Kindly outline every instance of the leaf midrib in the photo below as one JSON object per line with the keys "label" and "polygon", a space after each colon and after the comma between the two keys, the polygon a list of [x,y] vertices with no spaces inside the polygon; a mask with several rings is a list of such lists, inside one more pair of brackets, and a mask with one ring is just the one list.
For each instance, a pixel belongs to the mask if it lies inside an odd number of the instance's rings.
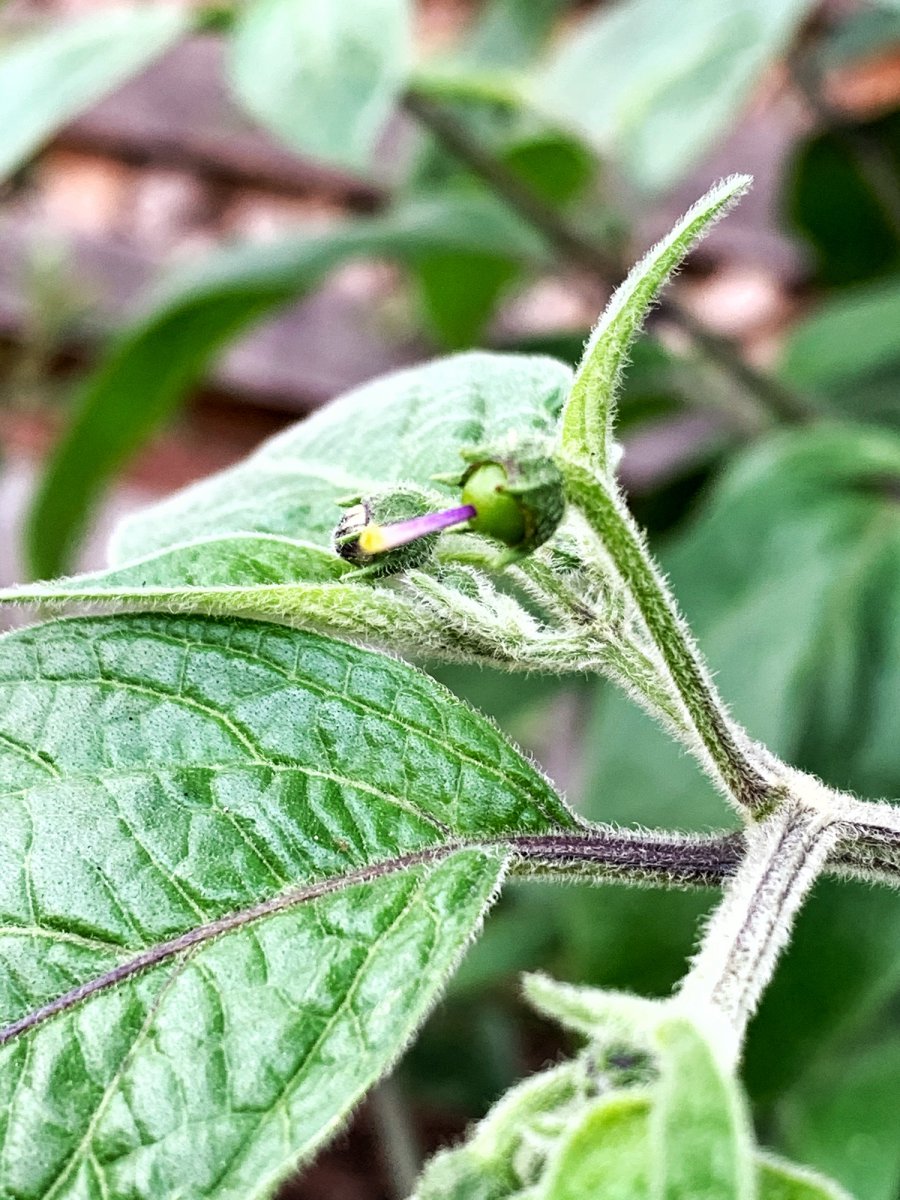
{"label": "leaf midrib", "polygon": [[461,850],[502,846],[503,842],[490,839],[472,839],[424,849],[376,862],[343,874],[332,876],[282,892],[256,904],[193,927],[174,937],[148,947],[107,971],[88,980],[0,1028],[0,1046],[10,1043],[56,1016],[69,1011],[77,1005],[158,965],[221,936],[237,931],[269,917],[288,911],[304,903],[422,865],[436,863]]}

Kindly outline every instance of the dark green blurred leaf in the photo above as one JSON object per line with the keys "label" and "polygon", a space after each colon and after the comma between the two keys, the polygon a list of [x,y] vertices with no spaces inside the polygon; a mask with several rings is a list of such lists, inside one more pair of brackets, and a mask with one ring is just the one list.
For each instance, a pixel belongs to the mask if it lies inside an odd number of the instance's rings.
{"label": "dark green blurred leaf", "polygon": [[[900,268],[900,212],[898,208],[896,179],[900,178],[900,113],[893,113],[876,121],[814,136],[797,153],[788,176],[786,204],[788,218],[809,243],[814,253],[816,278],[826,285],[843,285],[895,274]],[[874,184],[860,154],[860,137],[866,141],[865,154],[876,153],[882,162],[884,173],[895,182],[890,188],[893,198],[884,194],[884,188]]]}
{"label": "dark green blurred leaf", "polygon": [[[493,312],[502,293],[521,273],[520,259],[495,253],[436,254],[419,264],[415,271],[427,320],[442,345],[448,348],[461,348],[474,345]],[[500,158],[526,185],[544,199],[558,206],[566,205],[584,191],[593,174],[594,164],[590,154],[574,139],[551,130],[515,140],[500,151]],[[461,171],[443,185],[455,186],[464,195],[474,188],[483,191],[486,203],[490,194]],[[497,206],[504,207],[504,201],[496,199]]]}
{"label": "dark green blurred leaf", "polygon": [[592,11],[561,40],[533,89],[534,104],[549,116],[574,128],[622,167],[639,186],[649,190],[666,188],[687,173],[697,160],[728,127],[768,64],[785,49],[803,17],[812,8],[812,0],[741,0],[724,7],[719,0],[681,0],[675,21],[670,0],[628,0]]}
{"label": "dark green blurred leaf", "polygon": [[900,1038],[895,1032],[869,1046],[851,1043],[807,1073],[776,1111],[781,1140],[791,1154],[834,1176],[860,1200],[895,1200],[900,1192],[900,1117],[898,1113],[898,1082],[900,1078]]}
{"label": "dark green blurred leaf", "polygon": [[161,55],[191,28],[192,20],[189,9],[179,5],[158,3],[152,5],[96,11],[69,21],[54,17],[49,28],[5,50],[0,57],[0,177],[5,177],[27,161],[57,129]]}
{"label": "dark green blurred leaf", "polygon": [[787,381],[806,393],[816,396],[835,411],[856,418],[878,418],[895,424],[900,422],[900,275],[885,281],[846,289],[837,293],[792,330],[785,348],[781,371]]}
{"label": "dark green blurred leaf", "polygon": [[232,46],[231,72],[236,93],[249,112],[291,147],[306,155],[355,170],[369,170],[377,141],[407,80],[412,58],[409,8],[406,0],[355,0],[351,3],[322,3],[318,0],[249,0],[238,9]]}
{"label": "dark green blurred leaf", "polygon": [[328,235],[298,238],[264,247],[245,247],[223,252],[192,273],[175,277],[143,317],[124,333],[78,397],[72,422],[50,461],[28,519],[27,546],[33,574],[47,578],[61,572],[91,508],[115,471],[163,424],[204,371],[217,350],[254,320],[314,287],[338,263],[363,256],[383,256],[415,261],[437,250],[467,252],[504,247],[509,255],[539,259],[541,243],[503,210],[474,195],[407,206],[381,219],[348,222]]}

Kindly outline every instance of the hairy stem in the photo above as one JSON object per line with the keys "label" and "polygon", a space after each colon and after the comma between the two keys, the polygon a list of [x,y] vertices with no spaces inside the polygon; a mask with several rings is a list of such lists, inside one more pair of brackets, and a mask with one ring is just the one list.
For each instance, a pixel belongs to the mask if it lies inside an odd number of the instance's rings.
{"label": "hairy stem", "polygon": [[[472,135],[447,109],[415,89],[409,89],[404,96],[404,108],[445,147],[525,220],[541,233],[563,261],[591,272],[607,285],[625,273],[621,264],[603,248],[573,225],[564,215],[534,192],[520,177]],[[746,362],[732,344],[708,330],[673,297],[661,300],[660,310],[673,324],[677,325],[706,356],[741,385],[767,414],[788,422],[804,421],[812,417],[811,409],[804,400],[777,380],[758,371]]]}
{"label": "hairy stem", "polygon": [[583,464],[565,459],[561,464],[571,502],[577,505],[604,545],[630,593],[682,699],[699,745],[692,746],[706,766],[710,766],[738,807],[756,818],[765,815],[779,799],[780,787],[752,751],[750,742],[729,718],[665,582],[649,554],[637,526],[618,494]]}
{"label": "hairy stem", "polygon": [[595,882],[619,881],[638,885],[695,888],[721,887],[734,873],[743,854],[744,842],[741,833],[701,836],[659,831],[637,831],[594,826],[581,833],[519,836],[506,842],[514,854],[513,872],[521,875],[559,878],[561,874],[577,875]]}
{"label": "hairy stem", "polygon": [[794,800],[747,833],[747,850],[704,934],[702,944],[680,989],[679,1000],[693,1013],[710,1007],[719,1013],[728,1032],[727,1058],[737,1060],[747,1024],[773,971],[779,954],[787,943],[799,909],[841,833],[836,813],[825,805],[811,806]]}

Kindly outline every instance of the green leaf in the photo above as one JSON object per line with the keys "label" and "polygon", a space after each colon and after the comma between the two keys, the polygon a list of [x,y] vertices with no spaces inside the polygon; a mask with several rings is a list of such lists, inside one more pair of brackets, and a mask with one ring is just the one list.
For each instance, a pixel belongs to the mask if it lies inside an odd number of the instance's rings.
{"label": "green leaf", "polygon": [[826,285],[847,285],[877,279],[900,272],[900,225],[872,178],[867,163],[861,162],[856,148],[861,141],[867,147],[866,154],[875,154],[889,177],[890,187],[900,168],[900,113],[892,112],[875,120],[818,133],[799,146],[786,177],[785,209],[791,224],[811,246],[817,280]]}
{"label": "green leaf", "polygon": [[247,110],[276,135],[300,153],[355,170],[370,169],[377,141],[406,83],[412,59],[409,0],[356,0],[351,4],[322,4],[314,0],[250,0],[238,10],[232,44],[231,71],[235,91]]}
{"label": "green leaf", "polygon": [[[894,277],[886,282],[842,291],[828,300],[792,330],[784,352],[782,371],[789,380],[802,387],[833,392],[852,387],[859,379],[900,362],[900,278]],[[847,409],[853,410],[852,392],[847,401]]]}
{"label": "green leaf", "polygon": [[4,1189],[21,1198],[77,1195],[254,1197],[268,1195],[279,1179],[334,1131],[351,1105],[390,1066],[431,1005],[479,923],[503,873],[507,844],[521,834],[573,827],[573,819],[545,782],[489,724],[428,679],[400,662],[320,637],[248,622],[142,617],[58,622],[9,635],[0,642],[0,775],[7,793],[0,916],[0,1114]]}
{"label": "green leaf", "polygon": [[858,1200],[894,1200],[900,1190],[900,1151],[896,1136],[897,1089],[900,1078],[900,1040],[886,1019],[882,1036],[873,1042],[856,1037],[844,1039],[834,1052],[820,1058],[776,1107],[779,1140],[790,1154],[837,1178]]}
{"label": "green leaf", "polygon": [[426,1166],[413,1200],[512,1200],[521,1196],[522,1188],[533,1184],[542,1174],[547,1149],[552,1148],[552,1132],[559,1132],[560,1124],[570,1112],[578,1112],[583,1102],[581,1074],[575,1063],[567,1062],[554,1069],[537,1074],[514,1087],[496,1104],[463,1145],[438,1155]]}
{"label": "green leaf", "polygon": [[757,1159],[758,1167],[758,1200],[855,1200],[835,1183],[813,1172],[768,1155],[759,1155]]}
{"label": "green leaf", "polygon": [[346,259],[380,255],[413,261],[436,250],[504,250],[528,258],[541,257],[541,243],[495,205],[484,206],[476,196],[450,203],[409,205],[380,219],[351,222],[327,235],[297,238],[265,247],[243,247],[222,252],[193,272],[179,273],[161,290],[145,316],[124,333],[78,396],[72,421],[50,461],[28,518],[26,540],[32,573],[38,577],[49,577],[62,571],[95,501],[114,472],[167,420],[192,385],[202,376],[214,354],[242,329],[280,305],[318,285],[328,272]]}
{"label": "green leaf", "polygon": [[[504,291],[523,274],[522,258],[495,252],[491,253],[436,254],[417,264],[414,270],[428,324],[443,346],[449,349],[470,347],[476,343]],[[579,142],[554,130],[515,138],[497,150],[498,157],[527,187],[555,206],[565,206],[584,191],[594,171],[593,159]],[[441,189],[453,188],[461,194],[470,193],[475,186],[470,173],[460,171],[441,181]],[[493,197],[495,203],[503,208],[504,201]],[[488,191],[484,189],[485,204],[490,202]]]}
{"label": "green leaf", "polygon": [[466,40],[463,51],[466,62],[493,68],[504,67],[521,67],[530,63],[543,45],[561,14],[572,4],[572,0],[533,0],[525,5],[519,0],[488,0],[479,13],[477,21]]}
{"label": "green leaf", "polygon": [[[589,1197],[601,1197],[605,1200],[649,1200],[649,1132],[650,1104],[646,1093],[622,1091],[604,1098],[588,1110],[577,1124],[573,1124],[559,1149],[540,1195],[541,1200],[585,1200]],[[721,1193],[716,1200],[725,1200],[725,1193]]]}
{"label": "green leaf", "polygon": [[835,411],[858,419],[873,415],[888,419],[895,425],[900,421],[900,404],[897,399],[896,376],[900,361],[900,278],[896,275],[885,281],[842,290],[827,300],[807,318],[792,329],[784,350],[781,372],[790,384],[818,396]]}
{"label": "green leaf", "polygon": [[601,471],[609,471],[616,395],[630,346],[656,297],[693,246],[747,189],[751,182],[749,176],[733,176],[716,185],[689,210],[668,236],[650,250],[615,292],[589,339],[563,415],[560,448],[565,456],[593,464]]}
{"label": "green leaf", "polygon": [[193,20],[188,10],[179,5],[160,3],[136,8],[112,8],[65,21],[54,16],[52,26],[5,49],[0,58],[0,126],[4,134],[0,150],[0,178],[5,178],[28,160],[60,127],[157,58],[190,29]]}
{"label": "green leaf", "polygon": [[662,1069],[651,1120],[653,1194],[656,1200],[755,1200],[751,1126],[737,1082],[718,1062],[713,1044],[686,1017],[674,1016],[662,1021],[657,1031]]}
{"label": "green leaf", "polygon": [[527,1000],[537,1011],[597,1044],[615,1042],[646,1044],[658,1026],[663,1012],[659,1002],[629,994],[562,983],[543,975],[535,974],[525,976],[523,991]]}
{"label": "green leaf", "polygon": [[511,430],[550,434],[571,381],[570,369],[550,358],[470,352],[391,374],[355,390],[263,445],[250,459],[126,520],[117,532],[112,549],[113,560],[120,562],[138,553],[166,547],[190,538],[241,530],[294,537],[328,547],[339,510],[335,501],[356,489],[365,492],[407,481],[451,496],[456,493],[432,481],[435,475],[458,469],[463,446],[495,443]]}
{"label": "green leaf", "polygon": [[727,129],[748,99],[763,71],[786,48],[813,0],[740,0],[730,5],[725,18],[718,0],[683,0],[673,24],[669,0],[624,0],[587,16],[559,44],[533,87],[533,101],[541,110],[578,131],[625,170],[637,185],[648,190],[663,190],[682,178]]}

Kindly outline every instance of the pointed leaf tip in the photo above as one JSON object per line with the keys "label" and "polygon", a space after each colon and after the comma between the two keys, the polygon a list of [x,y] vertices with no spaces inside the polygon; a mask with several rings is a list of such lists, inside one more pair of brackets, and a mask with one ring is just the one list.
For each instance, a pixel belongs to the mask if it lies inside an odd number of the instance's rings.
{"label": "pointed leaf tip", "polygon": [[589,338],[562,416],[560,428],[560,451],[563,458],[584,462],[605,473],[613,471],[613,429],[617,388],[630,348],[650,308],[665,285],[690,251],[751,186],[752,176],[737,173],[719,181],[689,209],[668,235],[648,251],[614,293]]}

